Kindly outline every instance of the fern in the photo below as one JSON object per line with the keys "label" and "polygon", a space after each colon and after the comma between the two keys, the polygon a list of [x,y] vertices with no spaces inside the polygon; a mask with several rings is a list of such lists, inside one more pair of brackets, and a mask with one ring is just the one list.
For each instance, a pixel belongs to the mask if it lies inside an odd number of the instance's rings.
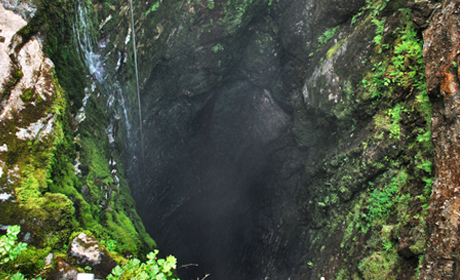
{"label": "fern", "polygon": [[334,37],[335,33],[338,28],[338,25],[337,27],[327,30],[319,37],[318,36],[318,41],[320,45],[321,46],[325,45],[330,39]]}

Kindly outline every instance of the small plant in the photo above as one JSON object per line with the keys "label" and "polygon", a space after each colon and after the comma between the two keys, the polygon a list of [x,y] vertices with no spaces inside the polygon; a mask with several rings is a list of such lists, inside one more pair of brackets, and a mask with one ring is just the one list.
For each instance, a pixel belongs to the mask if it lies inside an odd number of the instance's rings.
{"label": "small plant", "polygon": [[30,102],[32,100],[34,93],[35,92],[31,89],[27,89],[27,90],[23,92],[23,94],[19,97],[25,102]]}
{"label": "small plant", "polygon": [[11,261],[13,261],[20,256],[23,251],[27,249],[27,244],[22,242],[17,242],[17,236],[20,231],[20,225],[14,225],[9,227],[8,227],[6,235],[0,237],[0,264],[5,264]]}
{"label": "small plant", "polygon": [[390,137],[398,139],[400,138],[401,132],[400,122],[402,118],[402,114],[403,108],[402,110],[400,103],[396,104],[394,108],[388,110],[388,113],[391,117],[391,122],[392,120],[390,131]]}
{"label": "small plant", "polygon": [[367,207],[368,211],[364,216],[368,223],[364,227],[370,228],[373,222],[380,219],[384,219],[388,217],[395,204],[398,203],[399,199],[397,194],[402,185],[406,184],[408,177],[407,173],[405,171],[401,171],[397,176],[392,178],[390,184],[385,186],[380,189],[376,189],[370,194],[369,203]]}
{"label": "small plant", "polygon": [[215,8],[215,4],[213,0],[208,0],[207,5],[207,7],[211,10],[213,10]]}
{"label": "small plant", "polygon": [[325,31],[319,38],[318,36],[318,41],[320,45],[321,46],[325,45],[330,39],[334,37],[335,33],[338,28],[338,26],[335,26],[337,27]]}
{"label": "small plant", "polygon": [[150,9],[145,12],[144,16],[146,17],[151,13],[157,11],[160,5],[160,2],[155,2],[151,7]]}
{"label": "small plant", "polygon": [[389,252],[391,251],[393,247],[393,243],[391,241],[387,240],[388,241],[383,242],[383,247],[385,251]]}
{"label": "small plant", "polygon": [[[384,29],[385,19],[379,20],[374,18],[374,19],[371,20],[372,22],[376,27],[376,36],[374,37],[374,41],[376,44],[377,45],[381,45],[383,37],[384,31]],[[383,51],[381,50],[381,48],[379,52]]]}
{"label": "small plant", "polygon": [[108,239],[106,242],[106,240],[102,240],[101,243],[107,250],[113,252],[118,252],[116,251],[119,246],[119,243],[116,241],[112,239]]}
{"label": "small plant", "polygon": [[217,44],[213,47],[212,46],[212,51],[215,53],[220,52],[218,51],[223,51],[224,49],[224,48],[222,44],[219,43]]}
{"label": "small plant", "polygon": [[376,16],[380,14],[386,7],[390,0],[377,1],[375,0],[366,0],[366,6],[362,7],[359,12],[355,15],[353,17],[351,21],[352,26],[355,22],[356,24],[357,19],[363,15],[365,11],[370,10],[371,10],[373,16]]}
{"label": "small plant", "polygon": [[[9,280],[27,280],[27,278],[21,273],[19,272],[15,274],[10,277]],[[38,278],[33,278],[30,280],[44,280],[40,277]]]}
{"label": "small plant", "polygon": [[109,276],[107,276],[107,280],[126,280],[130,279],[145,280],[153,279],[160,280],[179,280],[173,276],[173,271],[176,267],[176,258],[172,256],[169,256],[165,259],[157,259],[158,250],[153,251],[155,252],[150,252],[147,256],[147,262],[143,263],[138,259],[134,258],[122,267],[118,266],[114,268]]}
{"label": "small plant", "polygon": [[[20,256],[23,251],[27,249],[27,244],[22,242],[17,242],[17,236],[20,232],[20,225],[14,225],[7,228],[7,234],[0,237],[0,264],[4,267],[0,267],[0,271],[5,267],[3,266],[14,261]],[[14,280],[27,280],[23,274],[18,272],[5,279]],[[44,280],[40,278],[34,278],[30,280]]]}
{"label": "small plant", "polygon": [[17,71],[16,69],[13,73],[13,77],[16,79],[19,79],[23,77],[24,74],[23,73],[19,68]]}

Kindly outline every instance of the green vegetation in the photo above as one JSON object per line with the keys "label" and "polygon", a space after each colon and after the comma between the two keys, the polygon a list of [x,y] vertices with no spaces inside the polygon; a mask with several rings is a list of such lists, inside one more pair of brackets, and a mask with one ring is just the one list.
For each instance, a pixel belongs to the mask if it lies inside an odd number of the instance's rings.
{"label": "green vegetation", "polygon": [[[310,231],[313,250],[325,254],[334,254],[334,273],[329,269],[317,268],[327,266],[323,257],[317,257],[312,260],[316,265],[314,271],[327,278],[344,279],[397,279],[403,273],[415,275],[417,267],[399,255],[396,250],[401,239],[408,240],[408,251],[416,257],[422,255],[426,237],[425,216],[434,175],[432,166],[434,152],[431,136],[431,104],[426,92],[425,72],[422,55],[423,43],[417,28],[410,19],[410,9],[399,9],[400,3],[383,0],[368,0],[366,6],[353,18],[352,25],[362,16],[362,23],[355,27],[355,32],[329,49],[322,59],[331,59],[345,42],[357,34],[368,34],[372,31],[374,47],[369,59],[361,64],[362,75],[354,75],[334,64],[334,69],[342,81],[347,79],[347,84],[340,93],[340,101],[336,104],[325,102],[324,110],[332,111],[336,120],[343,123],[338,124],[337,134],[338,143],[327,151],[321,163],[306,165],[312,182],[306,195],[309,200],[305,211],[308,215],[309,222],[319,229]],[[332,239],[341,238],[339,254],[331,249],[325,253],[318,240],[325,240],[325,236]],[[329,30],[318,38],[319,45],[327,43],[337,33]],[[372,124],[366,129],[359,126],[366,117]],[[344,48],[340,61],[346,61],[350,51]],[[324,85],[321,92],[330,92]],[[347,77],[357,82],[349,84]],[[342,232],[343,236],[337,238],[337,232]],[[385,18],[391,14],[391,22]],[[355,139],[356,135],[361,135],[361,139]]]}
{"label": "green vegetation", "polygon": [[340,48],[346,41],[342,39],[338,43],[333,46],[327,51],[326,56],[327,59],[331,59],[337,52]]}
{"label": "green vegetation", "polygon": [[[0,153],[0,159],[5,176],[0,177],[0,182],[10,193],[14,194],[14,201],[2,202],[2,215],[0,215],[0,224],[18,224],[21,220],[21,226],[30,243],[27,249],[19,243],[16,247],[0,249],[2,261],[0,275],[2,279],[23,279],[39,275],[46,275],[56,269],[57,260],[68,262],[67,251],[68,244],[75,233],[84,229],[100,240],[104,240],[110,250],[118,252],[117,261],[123,260],[122,255],[140,256],[155,248],[155,243],[147,234],[135,209],[135,204],[121,169],[117,171],[117,184],[109,164],[109,158],[121,162],[118,153],[109,146],[105,130],[107,126],[106,104],[104,98],[96,90],[86,106],[86,120],[78,124],[72,117],[69,99],[74,103],[73,111],[80,107],[85,87],[90,85],[75,46],[76,44],[72,29],[76,4],[74,0],[65,0],[57,2],[41,2],[35,17],[18,33],[23,39],[23,46],[36,32],[46,31],[46,51],[56,65],[56,72],[44,72],[41,77],[52,95],[42,100],[39,93],[32,89],[24,89],[21,98],[26,104],[20,112],[12,111],[13,118],[4,120],[2,124],[1,144],[7,145],[9,151]],[[52,130],[49,134],[42,130],[37,134],[24,139],[16,137],[17,129],[24,129],[39,122],[48,123]],[[17,238],[18,230],[12,231],[15,227],[10,227],[11,232],[1,238],[9,238],[7,244],[13,245],[13,237]],[[51,252],[55,257],[50,265],[45,266],[44,260]],[[19,69],[14,73],[19,79],[24,75]],[[77,158],[83,170],[79,170],[75,165]],[[77,269],[84,271],[75,263]]]}
{"label": "green vegetation", "polygon": [[238,29],[244,26],[250,19],[250,9],[253,9],[259,5],[267,6],[267,0],[228,0],[224,6],[223,5],[224,16],[218,19],[218,24],[225,28],[226,34],[232,34]]}
{"label": "green vegetation", "polygon": [[[309,53],[309,57],[312,57],[321,50],[322,46],[323,47],[334,37],[339,26],[336,26],[336,27],[326,30],[323,34],[318,37],[318,45],[316,49],[316,51]],[[345,41],[341,40],[340,42],[328,50],[326,57],[329,59],[331,58]]]}
{"label": "green vegetation", "polygon": [[215,2],[212,0],[208,0],[207,3],[207,7],[211,10],[213,10],[215,6]]}
{"label": "green vegetation", "polygon": [[388,277],[387,275],[392,272],[396,264],[394,259],[392,255],[384,252],[376,252],[368,257],[362,260],[359,264],[359,270],[361,271],[364,280],[380,280],[395,279],[395,277]]}
{"label": "green vegetation", "polygon": [[381,188],[375,189],[370,194],[367,207],[367,214],[363,214],[364,218],[368,223],[364,227],[370,228],[372,223],[378,220],[386,220],[389,216],[391,211],[395,205],[402,202],[401,200],[406,197],[398,197],[397,193],[401,191],[401,189],[407,182],[408,176],[405,170],[401,170],[396,177],[391,178],[390,184],[386,184]]}
{"label": "green vegetation", "polygon": [[165,280],[178,280],[178,278],[174,278],[173,271],[176,267],[176,258],[172,256],[169,256],[165,259],[157,259],[158,250],[153,251],[155,252],[150,252],[147,256],[147,260],[144,264],[138,259],[135,258],[130,260],[123,266],[118,266],[113,269],[111,274],[107,278],[107,280],[127,280],[131,279],[146,280],[150,279]]}
{"label": "green vegetation", "polygon": [[[0,263],[2,266],[0,269],[0,276],[2,279],[19,280],[25,280],[25,275],[19,272],[14,273],[14,269],[17,264],[15,261],[27,248],[27,244],[22,242],[17,242],[18,237],[17,236],[20,232],[20,226],[16,225],[8,227],[6,235],[0,236]],[[40,277],[31,279],[32,280],[43,280]]]}
{"label": "green vegetation", "polygon": [[[73,101],[73,106],[69,109],[75,113],[82,105],[82,100],[84,96],[84,90],[86,83],[86,75],[87,71],[84,66],[75,46],[77,45],[73,32],[73,22],[75,17],[77,4],[75,0],[63,0],[61,1],[45,1],[41,2],[34,17],[25,28],[26,31],[22,38],[28,38],[40,31],[46,31],[47,35],[45,49],[47,56],[50,57],[55,65],[57,78],[68,95],[68,98]],[[32,28],[27,27],[32,26]]]}
{"label": "green vegetation", "polygon": [[145,12],[144,17],[146,17],[151,13],[157,11],[160,5],[161,1],[162,2],[161,0],[156,2]]}
{"label": "green vegetation", "polygon": [[19,255],[27,248],[27,244],[22,242],[17,242],[17,236],[20,231],[20,226],[15,225],[13,226],[9,226],[7,230],[7,234],[0,237],[0,264],[4,265],[5,264],[18,258]]}
{"label": "green vegetation", "polygon": [[338,26],[337,26],[333,28],[325,31],[319,38],[318,36],[319,48],[325,45],[328,41],[334,37],[336,30],[337,32]]}
{"label": "green vegetation", "polygon": [[212,46],[212,51],[215,53],[219,52],[224,50],[224,48],[222,44],[218,43],[213,47]]}
{"label": "green vegetation", "polygon": [[371,15],[373,16],[377,16],[386,8],[390,1],[391,0],[366,0],[366,5],[361,8],[359,12],[355,15],[353,17],[351,21],[351,25],[352,24],[356,23],[357,19],[367,12],[370,11]]}

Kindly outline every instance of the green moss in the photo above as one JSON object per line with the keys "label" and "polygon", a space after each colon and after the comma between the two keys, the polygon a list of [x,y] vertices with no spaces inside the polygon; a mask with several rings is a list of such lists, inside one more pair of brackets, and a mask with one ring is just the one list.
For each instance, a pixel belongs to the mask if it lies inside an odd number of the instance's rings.
{"label": "green moss", "polygon": [[35,246],[28,245],[27,249],[21,255],[16,262],[16,266],[22,273],[28,277],[33,277],[39,274],[39,273],[45,266],[44,261],[48,254],[52,251],[52,247],[39,248],[33,247]]}
{"label": "green moss", "polygon": [[[426,235],[424,220],[426,203],[433,179],[432,163],[434,151],[431,139],[431,104],[426,94],[423,63],[420,51],[422,44],[413,24],[408,18],[405,10],[396,11],[389,23],[380,14],[382,1],[369,1],[369,8],[364,12],[370,14],[355,32],[361,32],[370,25],[375,26],[376,43],[380,46],[369,60],[373,66],[371,70],[363,66],[361,75],[352,75],[334,65],[341,80],[348,79],[340,96],[344,101],[330,109],[327,102],[315,104],[321,110],[331,112],[338,124],[331,126],[336,142],[324,142],[324,153],[320,160],[307,163],[308,177],[312,179],[304,196],[308,198],[304,203],[309,223],[320,229],[310,231],[312,236],[311,243],[312,252],[319,255],[324,243],[339,239],[341,248],[335,271],[337,279],[389,279],[408,275],[409,271],[415,271],[416,265],[397,256],[396,250],[398,243],[393,236],[410,237],[414,240],[410,250],[416,255],[421,254],[425,245]],[[299,122],[294,128],[301,144],[309,147],[314,145],[306,142],[312,139],[311,133],[297,133]],[[325,58],[332,58],[339,48],[338,44],[330,48]],[[388,28],[398,30],[391,34],[386,34],[382,28],[384,22]],[[329,269],[320,269],[318,265],[314,270],[323,274]],[[351,82],[351,76],[363,82],[358,84]],[[327,262],[330,255],[314,262]],[[308,118],[304,118],[301,125],[308,126]],[[414,219],[421,223],[414,227]],[[349,101],[344,96],[354,96]],[[358,269],[361,276],[355,276]],[[366,124],[366,116],[371,124]],[[323,82],[318,79],[320,88]]]}
{"label": "green moss", "polygon": [[359,264],[359,270],[361,271],[364,280],[382,280],[395,279],[395,277],[389,275],[395,267],[397,263],[397,255],[383,252],[375,252],[370,256],[362,260]]}
{"label": "green moss", "polygon": [[20,97],[24,102],[30,102],[32,100],[34,93],[32,89],[29,89],[25,91]]}
{"label": "green moss", "polygon": [[34,173],[29,171],[25,174],[22,182],[15,190],[18,202],[23,215],[30,221],[37,220],[44,224],[37,229],[31,224],[24,228],[32,231],[35,236],[39,238],[38,246],[50,246],[55,248],[62,246],[70,233],[76,225],[74,214],[75,210],[73,206],[73,202],[64,194],[43,192],[43,189],[47,186],[41,186],[39,179],[35,178]]}
{"label": "green moss", "polygon": [[23,72],[20,70],[18,69],[13,72],[13,77],[16,79],[21,79],[23,76]]}
{"label": "green moss", "polygon": [[59,82],[67,92],[74,105],[71,110],[75,112],[82,105],[81,101],[84,96],[84,88],[86,85],[86,71],[75,47],[77,45],[73,33],[73,28],[77,5],[75,0],[63,0],[59,1],[47,1],[41,2],[34,18],[26,27],[24,31],[28,28],[31,32],[23,32],[26,34],[32,34],[37,30],[46,30],[47,34],[46,45],[46,53],[54,62]]}
{"label": "green moss", "polygon": [[327,59],[331,59],[337,52],[342,45],[346,42],[344,39],[343,39],[338,42],[338,43],[333,46],[327,51],[326,56]]}

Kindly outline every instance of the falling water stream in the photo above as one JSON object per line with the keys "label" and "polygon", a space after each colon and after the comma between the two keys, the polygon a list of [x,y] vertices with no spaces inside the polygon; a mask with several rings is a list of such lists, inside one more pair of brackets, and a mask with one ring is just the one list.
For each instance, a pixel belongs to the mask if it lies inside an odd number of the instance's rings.
{"label": "falling water stream", "polygon": [[[128,105],[122,89],[118,81],[112,77],[104,67],[104,57],[100,54],[100,50],[105,46],[98,45],[94,36],[92,27],[90,26],[89,11],[84,1],[78,1],[76,20],[73,28],[75,37],[77,40],[78,45],[77,49],[87,68],[91,77],[91,86],[85,89],[86,94],[83,100],[83,106],[80,110],[76,120],[82,121],[85,117],[85,107],[88,99],[99,85],[103,92],[107,97],[107,110],[112,110],[115,112],[107,130],[110,144],[114,142],[114,138],[111,132],[114,128],[114,122],[123,119],[128,140],[133,141],[131,138],[131,125],[128,112]],[[136,87],[139,93],[138,78],[136,80]],[[137,78],[137,62],[136,65],[136,78]],[[142,132],[142,121],[141,124],[141,134]],[[139,104],[139,110],[141,105]],[[139,115],[141,120],[141,115]]]}

